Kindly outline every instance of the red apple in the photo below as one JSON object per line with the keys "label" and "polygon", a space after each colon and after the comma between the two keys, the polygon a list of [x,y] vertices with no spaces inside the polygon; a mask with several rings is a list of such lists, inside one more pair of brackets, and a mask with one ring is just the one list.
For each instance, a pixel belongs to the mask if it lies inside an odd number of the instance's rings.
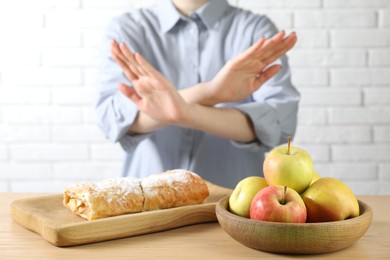
{"label": "red apple", "polygon": [[305,205],[300,195],[294,190],[285,186],[276,185],[272,185],[264,188],[259,191],[254,198],[251,205],[250,212],[250,218],[256,220],[276,222],[297,223],[305,223],[307,214]]}

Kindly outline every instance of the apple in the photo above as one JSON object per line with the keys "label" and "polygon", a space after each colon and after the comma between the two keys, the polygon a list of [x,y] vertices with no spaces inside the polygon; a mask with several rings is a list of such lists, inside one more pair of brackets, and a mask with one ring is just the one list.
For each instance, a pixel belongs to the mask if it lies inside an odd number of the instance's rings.
{"label": "apple", "polygon": [[296,223],[305,223],[307,214],[305,205],[300,195],[294,190],[285,186],[276,185],[272,185],[264,188],[257,193],[252,202],[250,210],[250,218],[256,220],[277,222]]}
{"label": "apple", "polygon": [[315,173],[314,171],[313,176],[310,186],[311,185],[316,181],[322,177],[316,172]]}
{"label": "apple", "polygon": [[230,197],[229,202],[230,212],[243,217],[249,217],[250,206],[253,199],[257,192],[268,185],[264,178],[257,176],[251,176],[243,179],[237,184]]}
{"label": "apple", "polygon": [[314,168],[312,159],[308,152],[298,147],[290,146],[290,137],[287,146],[274,147],[264,160],[263,168],[264,176],[269,186],[270,185],[276,185],[287,186],[293,189],[299,193],[302,193],[311,183],[313,176]]}
{"label": "apple", "polygon": [[307,222],[322,222],[343,220],[349,218],[355,217],[359,215],[359,204],[353,192],[348,186],[338,179],[329,177],[324,177],[317,180],[301,195],[305,203],[307,210]]}

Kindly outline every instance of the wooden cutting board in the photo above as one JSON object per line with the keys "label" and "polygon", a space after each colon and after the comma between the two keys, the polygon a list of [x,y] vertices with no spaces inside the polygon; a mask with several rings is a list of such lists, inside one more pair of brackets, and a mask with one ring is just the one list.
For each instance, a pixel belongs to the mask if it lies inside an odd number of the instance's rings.
{"label": "wooden cutting board", "polygon": [[11,203],[10,215],[18,223],[30,230],[39,234],[49,242],[57,246],[71,246],[103,241],[150,233],[167,230],[193,224],[211,222],[217,221],[215,210],[216,202],[232,192],[232,190],[208,183],[210,195],[205,204],[186,206],[168,209],[124,215],[90,221],[88,221],[72,213],[69,209],[65,208],[62,202],[62,194],[39,197],[17,200]]}

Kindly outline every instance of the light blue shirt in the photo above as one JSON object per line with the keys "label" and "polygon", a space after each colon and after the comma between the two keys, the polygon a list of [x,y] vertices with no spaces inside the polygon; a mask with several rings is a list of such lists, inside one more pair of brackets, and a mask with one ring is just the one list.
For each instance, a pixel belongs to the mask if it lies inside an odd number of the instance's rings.
{"label": "light blue shirt", "polygon": [[162,0],[156,7],[131,11],[112,20],[107,29],[102,50],[102,62],[100,70],[99,92],[96,108],[100,128],[109,140],[120,143],[126,153],[123,171],[123,176],[141,177],[171,169],[187,169],[197,173],[207,180],[219,185],[233,188],[244,177],[255,175],[262,176],[262,168],[265,152],[271,148],[285,142],[288,136],[294,136],[296,126],[299,94],[290,81],[290,72],[286,55],[277,61],[282,65],[282,70],[252,95],[241,102],[220,104],[217,107],[234,107],[248,115],[253,123],[257,138],[256,142],[244,144],[221,138],[196,130],[170,126],[149,134],[132,136],[127,133],[137,114],[137,107],[125,96],[118,91],[118,85],[122,82],[132,85],[125,77],[120,68],[113,60],[110,53],[110,43],[113,38],[118,42],[125,42],[134,52],[138,51],[158,70],[179,89],[187,88],[202,82],[210,81],[224,65],[228,61],[248,48],[262,36],[268,38],[277,33],[277,27],[265,16],[256,14],[231,6],[224,0],[212,0],[188,17],[182,16],[169,0]]}

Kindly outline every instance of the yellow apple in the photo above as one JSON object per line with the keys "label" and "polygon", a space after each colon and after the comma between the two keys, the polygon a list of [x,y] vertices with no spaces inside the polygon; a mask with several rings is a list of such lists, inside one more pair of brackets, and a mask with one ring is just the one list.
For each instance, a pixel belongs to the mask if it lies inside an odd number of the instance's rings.
{"label": "yellow apple", "polygon": [[315,173],[314,171],[313,176],[310,186],[311,185],[316,181],[322,177],[316,172]]}
{"label": "yellow apple", "polygon": [[276,185],[287,186],[293,189],[299,193],[302,193],[311,183],[313,176],[314,168],[311,156],[303,149],[296,147],[290,146],[290,141],[287,146],[276,147],[267,155],[264,161],[263,168],[264,176],[269,186],[270,185]]}
{"label": "yellow apple", "polygon": [[343,220],[349,218],[355,217],[359,215],[359,204],[353,192],[348,186],[338,179],[329,177],[324,177],[319,179],[315,182],[301,195],[305,203],[307,210],[307,222],[322,222]]}
{"label": "yellow apple", "polygon": [[231,195],[229,199],[229,204],[230,212],[243,217],[249,217],[249,213],[251,204],[253,199],[259,190],[260,190],[268,185],[264,178],[257,176],[251,176],[241,180],[236,186]]}

